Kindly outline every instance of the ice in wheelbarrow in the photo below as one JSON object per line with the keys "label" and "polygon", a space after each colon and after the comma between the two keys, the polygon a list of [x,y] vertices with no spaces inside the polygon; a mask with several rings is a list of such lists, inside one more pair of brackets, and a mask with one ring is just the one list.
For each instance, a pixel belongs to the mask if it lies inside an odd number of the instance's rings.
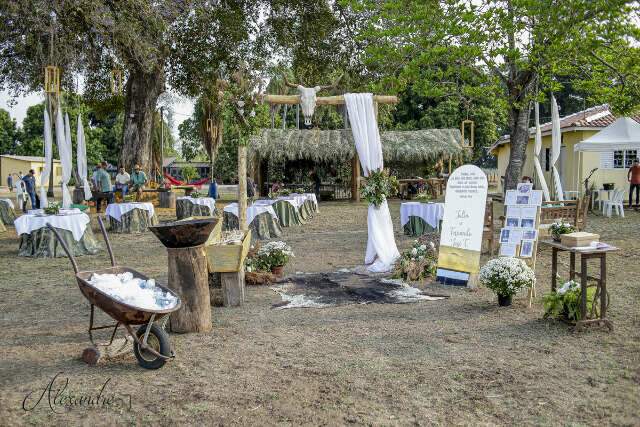
{"label": "ice in wheelbarrow", "polygon": [[88,283],[112,297],[124,303],[141,309],[152,310],[161,310],[173,308],[177,303],[177,298],[170,293],[165,291],[156,285],[154,279],[146,280],[134,277],[131,271],[119,274],[102,274],[94,273],[91,277]]}

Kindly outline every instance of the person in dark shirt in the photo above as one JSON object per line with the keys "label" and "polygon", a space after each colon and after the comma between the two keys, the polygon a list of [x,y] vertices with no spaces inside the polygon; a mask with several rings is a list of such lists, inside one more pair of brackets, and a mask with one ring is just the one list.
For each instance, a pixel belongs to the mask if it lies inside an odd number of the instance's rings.
{"label": "person in dark shirt", "polygon": [[12,192],[13,190],[13,178],[12,174],[9,174],[7,178],[7,183],[9,191]]}
{"label": "person in dark shirt", "polygon": [[[29,170],[28,174],[23,177],[22,180],[24,182],[25,190],[29,197],[31,204],[31,209],[37,209],[35,191],[36,187],[36,183],[34,173],[35,175],[34,169]],[[26,211],[26,201],[23,207],[23,211]]]}

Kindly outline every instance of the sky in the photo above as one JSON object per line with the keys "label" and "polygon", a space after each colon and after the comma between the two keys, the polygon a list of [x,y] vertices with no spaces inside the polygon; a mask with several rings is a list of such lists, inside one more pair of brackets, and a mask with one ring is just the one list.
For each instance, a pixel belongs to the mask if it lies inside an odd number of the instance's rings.
{"label": "sky", "polygon": [[[11,106],[12,96],[8,91],[0,91],[0,108],[7,110],[12,118],[16,119],[17,124],[21,126],[22,122],[26,116],[26,113],[29,106],[36,104],[44,100],[44,96],[43,92],[38,92],[19,97],[15,99],[16,104]],[[172,108],[174,112],[174,127],[172,132],[177,141],[178,138],[178,125],[188,118],[193,113],[194,103],[192,100],[185,98],[172,97]]]}

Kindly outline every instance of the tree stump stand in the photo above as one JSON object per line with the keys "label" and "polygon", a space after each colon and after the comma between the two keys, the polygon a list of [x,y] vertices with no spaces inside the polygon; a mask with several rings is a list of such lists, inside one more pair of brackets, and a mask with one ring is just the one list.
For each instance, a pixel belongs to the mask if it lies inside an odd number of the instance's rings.
{"label": "tree stump stand", "polygon": [[208,281],[207,259],[204,245],[192,247],[182,248],[167,248],[168,254],[168,287],[177,292],[182,302],[181,308],[170,315],[170,328],[172,332],[184,333],[195,332],[209,332],[212,328],[210,299]]}
{"label": "tree stump stand", "polygon": [[176,193],[175,193],[171,191],[161,191],[163,192],[159,192],[159,207],[164,208],[175,209],[176,207]]}
{"label": "tree stump stand", "polygon": [[245,297],[245,278],[244,269],[239,270],[241,271],[235,272],[221,273],[222,294],[223,298],[223,304],[225,307],[232,306],[239,306],[243,305]]}

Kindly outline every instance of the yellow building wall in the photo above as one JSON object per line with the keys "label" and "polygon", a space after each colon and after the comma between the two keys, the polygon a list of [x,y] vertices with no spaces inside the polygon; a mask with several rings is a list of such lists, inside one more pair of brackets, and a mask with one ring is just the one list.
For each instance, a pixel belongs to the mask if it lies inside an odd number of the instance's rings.
{"label": "yellow building wall", "polygon": [[[6,185],[6,180],[9,173],[18,175],[20,171],[24,175],[26,175],[30,169],[34,169],[37,183],[38,185],[40,181],[40,176],[44,167],[44,162],[34,162],[9,158],[4,157],[0,157],[0,172],[2,175],[2,185]],[[53,178],[54,185],[60,185],[62,181],[62,174],[60,162],[54,162],[54,180]]]}

